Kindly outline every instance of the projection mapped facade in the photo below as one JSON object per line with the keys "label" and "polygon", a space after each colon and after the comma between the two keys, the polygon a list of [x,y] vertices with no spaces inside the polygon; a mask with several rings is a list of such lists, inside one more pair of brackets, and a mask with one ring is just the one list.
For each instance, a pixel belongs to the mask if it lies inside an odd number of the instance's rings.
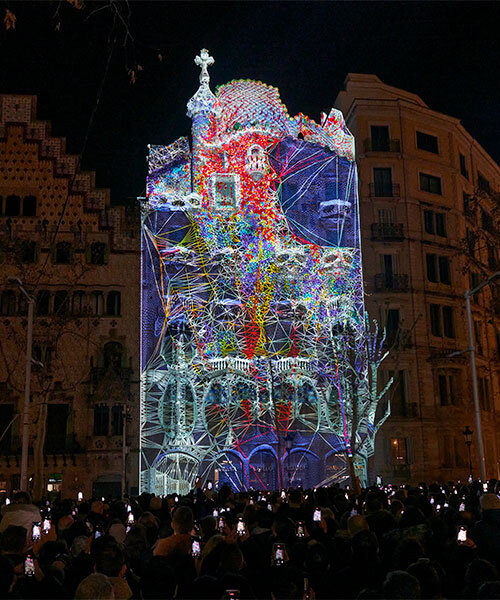
{"label": "projection mapped facade", "polygon": [[[197,475],[218,485],[229,482],[233,488],[274,489],[291,485],[313,486],[343,476],[355,435],[357,463],[363,467],[373,448],[375,412],[369,402],[369,360],[366,347],[354,140],[336,109],[318,123],[301,114],[291,119],[275,88],[256,81],[234,80],[211,93],[207,68],[214,61],[204,49],[195,61],[201,68],[200,87],[188,104],[188,114],[192,119],[192,149],[184,137],[169,146],[150,146],[146,201],[143,207],[142,330],[141,490],[159,493],[188,492]],[[361,398],[362,414],[353,414],[354,396]]]}

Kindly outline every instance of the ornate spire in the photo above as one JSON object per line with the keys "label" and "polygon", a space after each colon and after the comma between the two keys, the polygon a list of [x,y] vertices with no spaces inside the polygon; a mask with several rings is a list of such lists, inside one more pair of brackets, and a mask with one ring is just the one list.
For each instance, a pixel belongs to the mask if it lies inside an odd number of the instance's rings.
{"label": "ornate spire", "polygon": [[197,114],[208,111],[212,111],[217,102],[216,98],[209,87],[210,77],[208,71],[208,67],[213,65],[215,61],[213,57],[211,57],[207,49],[202,49],[199,56],[195,56],[194,63],[202,69],[199,77],[200,87],[194,95],[189,101],[187,105],[187,116],[192,117]]}

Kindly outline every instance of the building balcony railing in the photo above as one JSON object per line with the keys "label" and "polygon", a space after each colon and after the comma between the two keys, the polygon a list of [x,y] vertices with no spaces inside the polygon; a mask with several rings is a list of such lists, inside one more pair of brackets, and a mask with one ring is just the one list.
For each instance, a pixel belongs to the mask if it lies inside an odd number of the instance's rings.
{"label": "building balcony railing", "polygon": [[404,238],[404,233],[403,224],[383,223],[372,223],[371,226],[371,237],[372,241],[403,240]]}
{"label": "building balcony railing", "polygon": [[381,141],[382,140],[376,141],[370,138],[366,138],[364,142],[364,152],[385,152],[400,153],[401,149],[400,140],[398,139],[393,139]]}
{"label": "building balcony railing", "polygon": [[378,292],[388,291],[401,292],[408,292],[408,275],[404,274],[392,274],[382,273],[375,275],[375,291]]}
{"label": "building balcony railing", "polygon": [[385,185],[370,183],[369,186],[370,193],[370,197],[383,198],[400,198],[400,184],[389,184]]}

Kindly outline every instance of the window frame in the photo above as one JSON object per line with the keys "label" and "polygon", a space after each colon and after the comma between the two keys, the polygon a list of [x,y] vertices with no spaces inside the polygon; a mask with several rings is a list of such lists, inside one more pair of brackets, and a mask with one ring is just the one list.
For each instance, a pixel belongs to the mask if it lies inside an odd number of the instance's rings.
{"label": "window frame", "polygon": [[[435,135],[431,134],[418,130],[415,131],[416,135],[415,140],[417,149],[432,153],[437,155],[441,154],[440,153],[439,137]],[[422,138],[429,140],[435,140],[436,150],[421,146],[418,141],[423,141],[425,147],[425,142]],[[431,143],[430,146],[434,146]]]}
{"label": "window frame", "polygon": [[[419,172],[419,190],[423,192],[442,196],[443,194],[442,177],[434,175],[420,171]],[[432,183],[435,183],[438,182],[438,190],[432,189]]]}

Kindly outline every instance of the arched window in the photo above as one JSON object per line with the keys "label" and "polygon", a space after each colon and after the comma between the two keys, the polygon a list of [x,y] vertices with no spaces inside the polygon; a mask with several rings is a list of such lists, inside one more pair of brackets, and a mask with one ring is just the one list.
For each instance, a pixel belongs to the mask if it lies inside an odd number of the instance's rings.
{"label": "arched window", "polygon": [[19,196],[15,195],[10,195],[6,197],[5,204],[5,216],[20,216],[20,210],[21,200]]}
{"label": "arched window", "polygon": [[103,360],[105,368],[114,367],[122,367],[123,351],[123,347],[120,343],[116,342],[109,342],[104,345],[103,351]]}
{"label": "arched window", "polygon": [[44,316],[49,314],[50,310],[50,290],[40,290],[37,295],[36,304],[36,314],[39,316]]}
{"label": "arched window", "polygon": [[87,260],[90,264],[97,265],[103,265],[107,263],[107,245],[102,242],[93,242],[88,250]]}
{"label": "arched window", "polygon": [[100,316],[103,314],[104,306],[104,297],[102,291],[92,291],[91,294],[91,302],[90,306],[91,310],[93,316]]}
{"label": "arched window", "polygon": [[109,316],[119,316],[121,308],[121,296],[120,292],[116,291],[112,291],[107,294],[106,303],[106,314]]}
{"label": "arched window", "polygon": [[86,309],[85,302],[85,293],[82,291],[74,291],[72,298],[72,314],[76,316],[84,314]]}
{"label": "arched window", "polygon": [[31,195],[24,197],[23,204],[23,216],[36,216],[37,200],[35,196]]}
{"label": "arched window", "polygon": [[57,264],[71,264],[71,243],[64,241],[62,242],[58,242],[56,245],[54,257],[54,262]]}
{"label": "arched window", "polygon": [[68,311],[68,307],[69,301],[68,292],[65,290],[60,290],[55,293],[54,300],[54,314],[61,316],[66,315]]}
{"label": "arched window", "polygon": [[6,290],[2,292],[0,300],[0,314],[7,316],[8,315],[12,315],[16,314],[16,295],[14,291],[10,290]]}

